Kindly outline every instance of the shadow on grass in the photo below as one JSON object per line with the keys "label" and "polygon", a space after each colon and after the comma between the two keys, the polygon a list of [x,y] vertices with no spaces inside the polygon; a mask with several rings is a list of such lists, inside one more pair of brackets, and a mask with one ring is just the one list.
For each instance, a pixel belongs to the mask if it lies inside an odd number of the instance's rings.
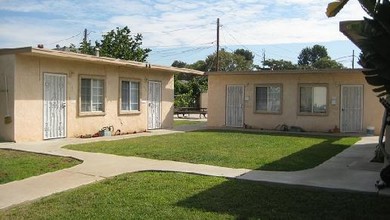
{"label": "shadow on grass", "polygon": [[191,131],[188,132],[204,132],[215,133],[219,133],[238,134],[255,134],[267,136],[280,137],[298,137],[320,139],[328,139],[332,141],[336,141],[347,137],[355,137],[353,136],[349,136],[340,134],[322,133],[323,134],[304,132],[293,132],[295,133],[290,132],[276,131],[270,130],[272,131],[257,130],[234,128],[219,129],[215,129],[205,128],[207,129],[203,129]]}
{"label": "shadow on grass", "polygon": [[348,144],[335,144],[342,139],[340,138],[335,138],[329,139],[320,143],[307,148],[289,155],[271,163],[262,166],[257,170],[282,171],[294,171],[308,169],[313,168],[324,162],[351,146]]}
{"label": "shadow on grass", "polygon": [[314,135],[306,133],[299,134],[293,133],[278,133],[280,132],[271,133],[259,131],[243,130],[232,130],[209,130],[195,131],[198,132],[217,132],[230,133],[234,136],[234,133],[248,134],[249,133],[262,135],[273,136],[276,138],[281,136],[285,137],[287,136],[307,138],[316,138],[324,140],[320,143],[316,144],[304,149],[272,162],[264,165],[255,170],[280,171],[295,171],[308,169],[313,168],[321,164],[351,146],[352,142],[347,142],[343,141],[343,138],[348,138],[345,136],[334,136],[326,135],[322,136]]}
{"label": "shadow on grass", "polygon": [[177,203],[177,205],[186,208],[231,215],[238,219],[342,219],[387,219],[390,215],[390,209],[387,207],[390,202],[390,198],[386,197],[377,197],[373,195],[342,192],[321,191],[317,189],[306,189],[281,185],[274,185],[238,180],[229,180],[221,184]]}

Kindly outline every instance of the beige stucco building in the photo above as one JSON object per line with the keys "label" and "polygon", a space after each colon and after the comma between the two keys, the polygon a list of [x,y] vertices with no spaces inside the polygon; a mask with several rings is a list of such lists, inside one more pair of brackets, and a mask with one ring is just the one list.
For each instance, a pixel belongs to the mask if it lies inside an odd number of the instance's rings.
{"label": "beige stucco building", "polygon": [[10,141],[28,141],[79,136],[89,134],[94,134],[104,127],[111,126],[111,132],[138,132],[150,129],[171,128],[173,124],[173,111],[174,83],[173,76],[175,72],[184,72],[196,74],[201,74],[201,72],[191,70],[152,65],[143,63],[58,51],[27,47],[25,48],[0,49],[0,139]]}
{"label": "beige stucco building", "polygon": [[208,104],[208,126],[215,127],[249,127],[261,129],[280,129],[286,126],[297,126],[307,131],[324,132],[332,131],[351,132],[366,132],[367,127],[375,128],[375,134],[379,133],[383,113],[383,109],[371,87],[367,83],[361,70],[357,69],[353,70],[347,69],[343,70],[304,70],[282,71],[236,72],[216,72],[208,73],[209,86],[208,93],[208,102],[214,104]]}

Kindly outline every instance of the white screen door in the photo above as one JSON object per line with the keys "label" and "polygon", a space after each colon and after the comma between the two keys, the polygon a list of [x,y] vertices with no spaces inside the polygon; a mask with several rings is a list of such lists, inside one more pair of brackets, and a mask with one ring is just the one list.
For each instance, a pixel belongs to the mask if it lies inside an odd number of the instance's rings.
{"label": "white screen door", "polygon": [[341,123],[340,127],[342,132],[362,132],[363,103],[363,85],[342,85],[341,88]]}
{"label": "white screen door", "polygon": [[54,74],[45,73],[44,76],[44,125],[44,139],[61,138],[66,137],[66,75]]}
{"label": "white screen door", "polygon": [[151,81],[149,81],[148,84],[148,129],[157,129],[161,128],[161,82]]}
{"label": "white screen door", "polygon": [[244,116],[243,112],[244,102],[244,86],[242,85],[227,85],[226,96],[226,118],[225,120],[226,126],[233,127],[243,127],[243,120]]}

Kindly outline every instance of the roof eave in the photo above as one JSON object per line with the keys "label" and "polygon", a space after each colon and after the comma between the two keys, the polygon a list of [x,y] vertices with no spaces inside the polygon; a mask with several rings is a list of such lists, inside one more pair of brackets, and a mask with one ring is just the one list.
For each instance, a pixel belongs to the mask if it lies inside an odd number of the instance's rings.
{"label": "roof eave", "polygon": [[282,74],[312,74],[325,73],[323,74],[332,73],[360,73],[365,69],[358,68],[356,69],[307,69],[287,70],[270,70],[250,71],[244,71],[224,72],[221,71],[217,72],[208,72],[204,74],[206,75],[253,75]]}
{"label": "roof eave", "polygon": [[125,60],[118,59],[106,57],[99,57],[91,55],[81,54],[77,53],[45,49],[29,47],[24,47],[20,48],[8,48],[0,49],[0,55],[11,54],[26,54],[34,56],[53,57],[67,60],[84,61],[96,63],[108,64],[112,65],[132,67],[139,68],[148,68],[157,70],[165,72],[176,73],[187,73],[197,75],[204,75],[204,72],[185,68],[181,68],[171,67],[159,65],[154,65],[147,63]]}

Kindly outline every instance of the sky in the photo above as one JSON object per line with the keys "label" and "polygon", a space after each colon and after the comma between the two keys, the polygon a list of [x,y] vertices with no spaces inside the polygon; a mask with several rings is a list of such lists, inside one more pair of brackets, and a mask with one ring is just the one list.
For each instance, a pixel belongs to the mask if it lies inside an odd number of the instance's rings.
{"label": "sky", "polygon": [[365,14],[357,1],[350,1],[335,18],[327,18],[325,12],[327,5],[331,0],[218,0],[199,0],[195,1],[183,0],[172,1],[166,0],[54,0],[0,0],[0,48],[7,48],[42,45],[50,49],[57,45],[68,46],[72,43],[78,45],[82,41],[85,29],[87,29],[88,37],[92,42],[102,39],[102,35],[117,27],[128,26],[133,34],[139,33],[143,35],[143,47],[152,49],[148,59],[149,64],[171,65],[174,60],[179,60],[189,63],[204,59],[216,50],[216,40],[217,18],[220,18],[220,47],[228,51],[233,51],[239,48],[247,49],[253,52],[255,56],[255,64],[261,64],[264,54],[267,59],[280,59],[289,60],[296,64],[300,51],[304,48],[319,44],[327,47],[329,56],[348,67],[352,67],[352,50],[357,57],[360,52],[339,30],[339,22],[343,20],[361,20]]}

